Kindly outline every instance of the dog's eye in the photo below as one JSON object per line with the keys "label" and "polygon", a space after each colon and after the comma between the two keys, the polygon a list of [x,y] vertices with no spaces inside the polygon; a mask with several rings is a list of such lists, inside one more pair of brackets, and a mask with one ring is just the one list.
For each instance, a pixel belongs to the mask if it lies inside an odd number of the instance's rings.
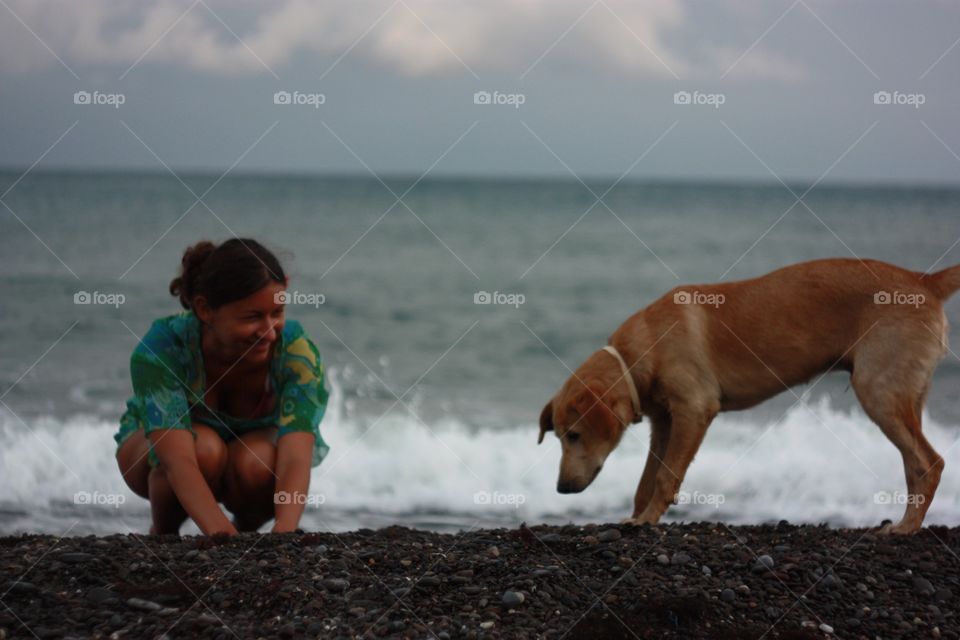
{"label": "dog's eye", "polygon": [[579,441],[580,435],[579,433],[575,432],[568,432],[566,435],[567,440],[571,443],[575,443]]}

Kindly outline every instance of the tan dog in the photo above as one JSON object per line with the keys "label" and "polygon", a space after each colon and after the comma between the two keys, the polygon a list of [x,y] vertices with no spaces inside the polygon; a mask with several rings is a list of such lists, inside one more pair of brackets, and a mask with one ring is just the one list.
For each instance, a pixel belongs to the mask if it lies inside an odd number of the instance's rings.
{"label": "tan dog", "polygon": [[656,523],[673,500],[711,422],[718,412],[748,408],[828,370],[850,371],[852,385],[863,408],[902,454],[910,497],[902,521],[884,528],[884,533],[912,533],[919,529],[936,490],[945,463],[921,433],[921,414],[934,369],[947,350],[948,325],[941,303],[960,287],[960,266],[927,275],[873,260],[825,259],[789,266],[752,280],[676,288],[628,319],[608,339],[613,349],[596,351],[575,372],[540,414],[540,443],[549,429],[559,437],[563,448],[557,490],[562,493],[582,492],[594,479],[630,424],[646,415],[651,419],[650,451],[636,494],[630,524]]}

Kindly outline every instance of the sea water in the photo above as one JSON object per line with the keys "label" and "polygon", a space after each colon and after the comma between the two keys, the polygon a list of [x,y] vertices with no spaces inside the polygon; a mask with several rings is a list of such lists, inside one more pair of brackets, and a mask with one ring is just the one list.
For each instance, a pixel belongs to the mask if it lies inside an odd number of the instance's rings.
{"label": "sea water", "polygon": [[[180,311],[167,289],[185,246],[204,238],[255,237],[276,251],[291,278],[287,315],[303,323],[326,362],[331,399],[321,428],[331,453],[313,472],[302,527],[333,531],[393,524],[448,530],[536,523],[616,521],[628,516],[647,454],[648,421],[631,427],[595,482],[581,495],[555,492],[560,448],[552,434],[536,446],[539,411],[581,361],[600,347],[624,319],[675,286],[753,277],[794,262],[824,257],[870,257],[921,271],[960,263],[960,191],[928,187],[817,186],[800,202],[780,184],[619,183],[598,201],[613,181],[518,180],[426,178],[398,200],[415,179],[338,176],[190,175],[182,183],[168,174],[33,172],[15,184],[0,211],[0,297],[0,533],[35,532],[74,535],[148,530],[150,505],[127,489],[116,466],[113,436],[130,391],[129,355],[153,319]],[[900,455],[858,406],[845,373],[834,373],[786,392],[755,409],[718,416],[686,476],[679,503],[665,514],[668,521],[714,520],[729,523],[802,522],[861,527],[900,517],[906,492]],[[960,517],[960,362],[952,351],[937,370],[924,417],[925,435],[946,460],[946,470],[926,522],[956,525]],[[953,344],[960,344],[960,295],[946,306]],[[21,172],[0,173],[0,191],[14,184]],[[797,195],[808,185],[790,185]]]}

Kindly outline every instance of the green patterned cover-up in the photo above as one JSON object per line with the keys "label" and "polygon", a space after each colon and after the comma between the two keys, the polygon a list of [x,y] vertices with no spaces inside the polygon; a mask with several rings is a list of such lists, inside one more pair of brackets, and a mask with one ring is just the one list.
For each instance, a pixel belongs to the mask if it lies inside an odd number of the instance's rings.
{"label": "green patterned cover-up", "polygon": [[[318,431],[329,397],[325,384],[323,364],[318,350],[297,321],[287,319],[275,345],[269,372],[271,387],[276,397],[273,413],[258,418],[240,419],[206,406],[203,399],[207,384],[201,349],[199,320],[191,310],[155,320],[133,352],[130,365],[134,395],[127,402],[127,408],[120,420],[120,428],[114,438],[119,448],[129,436],[143,428],[146,436],[155,430],[170,428],[185,429],[193,433],[192,422],[210,425],[226,442],[255,429],[278,426],[277,439],[291,432],[309,432],[315,436],[312,460],[312,467],[319,466],[329,449]],[[160,464],[151,443],[148,458],[151,468]]]}

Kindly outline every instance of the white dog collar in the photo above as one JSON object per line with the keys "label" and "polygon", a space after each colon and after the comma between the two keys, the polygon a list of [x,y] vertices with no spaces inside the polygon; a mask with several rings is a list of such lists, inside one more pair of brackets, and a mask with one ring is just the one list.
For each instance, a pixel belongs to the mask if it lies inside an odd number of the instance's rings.
{"label": "white dog collar", "polygon": [[634,380],[625,361],[616,349],[612,345],[607,345],[602,348],[614,357],[618,362],[629,388],[634,415],[633,423],[640,419],[642,415],[638,391]]}

